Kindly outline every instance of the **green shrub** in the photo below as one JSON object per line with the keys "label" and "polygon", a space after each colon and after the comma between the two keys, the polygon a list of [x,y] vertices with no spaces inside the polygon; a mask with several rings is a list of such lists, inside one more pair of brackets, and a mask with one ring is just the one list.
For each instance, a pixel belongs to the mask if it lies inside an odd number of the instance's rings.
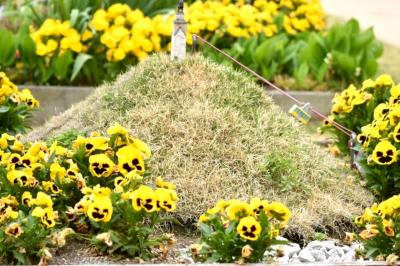
{"label": "green shrub", "polygon": [[[377,59],[383,54],[383,45],[375,39],[374,33],[372,28],[362,31],[360,30],[359,23],[353,19],[343,25],[339,24],[334,25],[325,33],[307,32],[291,37],[285,34],[279,34],[271,38],[267,38],[261,35],[253,37],[249,39],[241,39],[234,43],[228,52],[240,61],[244,63],[263,75],[266,79],[272,79],[277,75],[286,75],[294,77],[298,86],[302,86],[306,78],[311,78],[319,82],[325,82],[332,88],[339,90],[346,84],[353,83],[359,84],[364,80],[372,77],[376,74],[378,67]],[[223,60],[222,56],[217,59]]]}
{"label": "green shrub", "polygon": [[[166,245],[171,236],[155,235],[155,227],[163,221],[169,220],[168,214],[175,211],[178,199],[174,184],[165,181],[160,177],[156,177],[154,185],[150,185],[148,161],[152,155],[146,143],[128,134],[127,130],[116,123],[107,130],[108,137],[94,131],[90,137],[77,136],[74,140],[71,148],[67,148],[59,145],[57,141],[48,146],[44,142],[24,143],[3,133],[0,139],[0,262],[7,264],[34,264],[41,260],[41,265],[46,263],[52,258],[48,248],[56,248],[64,246],[68,235],[76,234],[85,239],[90,239],[100,250],[109,254],[116,253],[147,259],[153,256],[151,248],[155,246]],[[57,139],[63,140],[69,145],[73,132]]]}
{"label": "green shrub", "polygon": [[192,255],[195,259],[209,263],[222,262],[235,262],[239,263],[252,262],[260,262],[263,260],[265,251],[273,245],[285,243],[276,239],[287,224],[291,215],[289,210],[286,206],[279,202],[268,203],[268,201],[254,198],[248,203],[236,199],[227,201],[221,200],[213,207],[200,216],[198,226],[201,233],[200,243],[191,246]]}
{"label": "green shrub", "polygon": [[30,117],[33,110],[39,107],[39,101],[34,98],[31,93],[29,89],[23,89],[21,92],[16,85],[8,79],[4,72],[0,72],[0,134],[5,133],[9,133],[13,134],[20,133],[24,133],[28,125],[27,121]]}
{"label": "green shrub", "polygon": [[362,231],[356,234],[356,238],[363,243],[365,255],[370,258],[382,257],[388,260],[397,259],[400,254],[400,236],[399,232],[400,228],[400,196],[398,195],[390,198],[378,204],[375,204],[365,210],[363,215],[356,218],[355,223]]}

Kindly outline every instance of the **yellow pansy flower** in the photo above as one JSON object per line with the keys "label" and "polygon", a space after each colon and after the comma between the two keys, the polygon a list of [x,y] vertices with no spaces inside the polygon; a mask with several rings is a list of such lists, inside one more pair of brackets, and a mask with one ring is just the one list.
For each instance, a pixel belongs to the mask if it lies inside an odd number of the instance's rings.
{"label": "yellow pansy flower", "polygon": [[53,206],[53,202],[50,196],[42,192],[38,192],[35,199],[32,200],[32,203],[35,205],[51,208]]}
{"label": "yellow pansy flower", "polygon": [[133,192],[131,197],[132,201],[132,205],[135,210],[139,211],[143,209],[147,212],[152,212],[157,210],[157,196],[153,190],[150,187],[142,185],[138,189]]}
{"label": "yellow pansy flower", "polygon": [[22,204],[27,205],[29,207],[31,207],[33,202],[32,199],[33,199],[32,194],[28,191],[26,191],[22,194],[21,199]]}
{"label": "yellow pansy flower", "polygon": [[49,191],[50,191],[55,194],[58,194],[62,192],[62,191],[58,186],[57,187],[53,181],[43,181],[42,184],[43,188],[46,192]]}
{"label": "yellow pansy flower", "polygon": [[116,154],[118,158],[118,162],[119,170],[121,174],[126,175],[130,172],[135,170],[138,174],[143,175],[144,171],[145,171],[144,162],[142,155],[138,150],[131,146],[126,146],[119,149]]}
{"label": "yellow pansy flower", "polygon": [[240,219],[240,218],[248,216],[253,215],[253,211],[251,207],[248,203],[238,200],[231,200],[230,202],[229,200],[229,205],[226,209],[226,213],[228,218],[231,220],[233,220]]}
{"label": "yellow pansy flower", "polygon": [[252,209],[254,214],[258,215],[259,213],[263,211],[264,213],[268,206],[268,201],[266,200],[260,200],[262,199],[255,197],[257,198],[252,198],[250,201],[250,205]]}
{"label": "yellow pansy flower", "polygon": [[266,211],[266,213],[268,217],[274,218],[284,223],[286,223],[289,221],[291,214],[290,210],[283,204],[279,202],[272,202],[267,206]]}
{"label": "yellow pansy flower", "polygon": [[171,189],[173,190],[176,189],[176,185],[172,183],[164,181],[161,176],[158,176],[156,179],[156,186],[160,188]]}
{"label": "yellow pansy flower", "polygon": [[389,165],[397,161],[397,151],[395,147],[388,141],[387,140],[383,140],[375,146],[375,149],[373,150],[372,157],[373,161],[378,164],[383,165]]}
{"label": "yellow pansy flower", "polygon": [[53,209],[50,207],[43,208],[41,207],[35,207],[35,208],[32,212],[32,216],[40,218],[42,223],[43,224],[47,227],[45,228],[51,228],[55,226],[55,217]]}
{"label": "yellow pansy flower", "polygon": [[53,182],[54,181],[58,180],[59,182],[63,182],[64,179],[66,175],[67,170],[58,163],[52,163],[50,166],[50,178]]}
{"label": "yellow pansy flower", "polygon": [[392,85],[394,84],[393,80],[391,76],[386,74],[382,74],[384,75],[380,75],[375,81],[377,87],[393,86]]}
{"label": "yellow pansy flower", "polygon": [[110,221],[112,217],[113,211],[112,203],[110,198],[106,196],[95,196],[92,201],[89,205],[87,211],[87,216],[91,219],[97,222],[101,221],[104,222],[108,222]]}
{"label": "yellow pansy flower", "polygon": [[6,235],[10,236],[14,238],[18,238],[23,232],[23,230],[20,225],[19,223],[12,223],[8,225],[5,230]]}
{"label": "yellow pansy flower", "polygon": [[114,163],[109,157],[104,154],[97,154],[89,157],[89,170],[92,175],[96,177],[109,177],[114,171]]}
{"label": "yellow pansy flower", "polygon": [[239,234],[242,238],[254,241],[258,239],[260,234],[261,234],[261,226],[259,222],[253,217],[252,216],[248,216],[241,219],[236,229]]}
{"label": "yellow pansy flower", "polygon": [[168,212],[171,212],[175,210],[176,208],[176,203],[174,199],[172,198],[175,197],[171,194],[171,190],[163,188],[159,188],[155,190],[155,192],[157,200],[157,208],[160,208]]}

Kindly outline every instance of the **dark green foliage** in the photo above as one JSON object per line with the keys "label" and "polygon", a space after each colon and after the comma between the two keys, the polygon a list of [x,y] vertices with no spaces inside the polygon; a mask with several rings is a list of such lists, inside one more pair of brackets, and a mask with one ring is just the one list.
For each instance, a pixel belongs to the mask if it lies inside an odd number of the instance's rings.
{"label": "dark green foliage", "polygon": [[[267,38],[262,35],[246,39],[240,39],[233,44],[232,48],[227,51],[240,61],[258,72],[268,79],[272,79],[277,75],[288,75],[294,77],[298,85],[302,85],[307,77],[309,77],[319,82],[326,82],[332,87],[339,89],[350,83],[354,83],[358,84],[365,79],[373,77],[376,73],[378,68],[377,59],[383,54],[383,46],[380,42],[376,41],[374,33],[372,28],[362,31],[360,30],[359,23],[353,19],[342,25],[337,23],[325,33],[313,32],[304,32],[295,36],[291,37],[285,34],[279,34],[271,38]],[[222,57],[217,57],[218,60],[222,60]]]}

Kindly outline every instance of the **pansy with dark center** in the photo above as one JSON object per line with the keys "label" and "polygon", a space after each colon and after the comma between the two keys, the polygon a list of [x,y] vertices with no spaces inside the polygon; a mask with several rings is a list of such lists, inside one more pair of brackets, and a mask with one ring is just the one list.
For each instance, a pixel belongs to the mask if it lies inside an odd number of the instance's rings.
{"label": "pansy with dark center", "polygon": [[125,176],[132,171],[136,171],[137,174],[142,175],[143,175],[145,169],[144,168],[144,162],[142,154],[136,149],[131,146],[126,146],[122,148],[121,148],[117,151],[118,163],[120,173],[124,175]]}
{"label": "pansy with dark center", "polygon": [[157,197],[157,209],[161,209],[160,208],[168,212],[171,212],[175,210],[176,208],[176,203],[174,197],[173,199],[173,195],[174,191],[169,189],[163,188],[157,188],[155,192]]}
{"label": "pansy with dark center", "polygon": [[400,123],[398,123],[396,127],[394,129],[392,134],[393,138],[395,141],[396,142],[400,142]]}
{"label": "pansy with dark center", "polygon": [[89,169],[92,175],[98,177],[107,177],[111,175],[113,173],[114,169],[114,164],[111,159],[104,154],[97,154],[89,157]]}
{"label": "pansy with dark center", "polygon": [[89,155],[95,151],[98,150],[104,151],[105,150],[108,148],[108,138],[104,137],[89,137],[91,138],[80,139],[78,140],[83,142],[85,150],[87,155]]}
{"label": "pansy with dark center", "polygon": [[110,221],[112,217],[113,209],[111,199],[107,196],[95,196],[92,201],[88,207],[87,212],[87,216],[88,214],[89,218],[97,222],[101,221],[104,222],[108,222]]}
{"label": "pansy with dark center", "polygon": [[150,187],[142,185],[138,189],[133,192],[132,197],[132,204],[133,208],[137,211],[139,211],[143,209],[147,212],[152,212],[156,210],[157,210],[157,195]]}
{"label": "pansy with dark center", "polygon": [[257,240],[261,232],[261,226],[259,222],[252,216],[248,216],[241,219],[237,227],[237,231],[242,238],[247,239],[253,241]]}
{"label": "pansy with dark center", "polygon": [[54,227],[55,225],[55,217],[53,209],[50,207],[43,208],[41,207],[37,207],[33,210],[32,215],[34,217],[39,217],[42,223],[43,224],[48,228]]}
{"label": "pansy with dark center", "polygon": [[6,229],[5,228],[5,233],[9,236],[16,238],[18,238],[23,232],[22,228],[21,227],[18,223],[13,223],[9,225],[8,225]]}
{"label": "pansy with dark center", "polygon": [[395,147],[388,141],[384,140],[379,143],[378,143],[373,151],[372,156],[373,161],[378,164],[383,165],[387,165],[391,164],[396,161],[397,161],[397,151]]}

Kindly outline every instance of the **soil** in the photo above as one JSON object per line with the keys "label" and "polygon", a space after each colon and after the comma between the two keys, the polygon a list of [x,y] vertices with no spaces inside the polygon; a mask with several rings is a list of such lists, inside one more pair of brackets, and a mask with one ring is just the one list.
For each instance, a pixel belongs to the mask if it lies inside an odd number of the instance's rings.
{"label": "soil", "polygon": [[74,239],[70,240],[67,245],[59,249],[53,255],[53,259],[48,263],[54,265],[99,264],[137,264],[141,263],[152,264],[175,264],[179,263],[186,264],[191,262],[180,256],[183,250],[188,248],[192,244],[197,242],[198,240],[197,236],[189,236],[183,233],[179,233],[176,237],[177,243],[169,249],[168,253],[164,254],[160,249],[156,248],[153,250],[154,254],[154,258],[149,261],[144,261],[139,258],[127,258],[127,256],[100,254],[96,248],[89,243],[85,241]]}

